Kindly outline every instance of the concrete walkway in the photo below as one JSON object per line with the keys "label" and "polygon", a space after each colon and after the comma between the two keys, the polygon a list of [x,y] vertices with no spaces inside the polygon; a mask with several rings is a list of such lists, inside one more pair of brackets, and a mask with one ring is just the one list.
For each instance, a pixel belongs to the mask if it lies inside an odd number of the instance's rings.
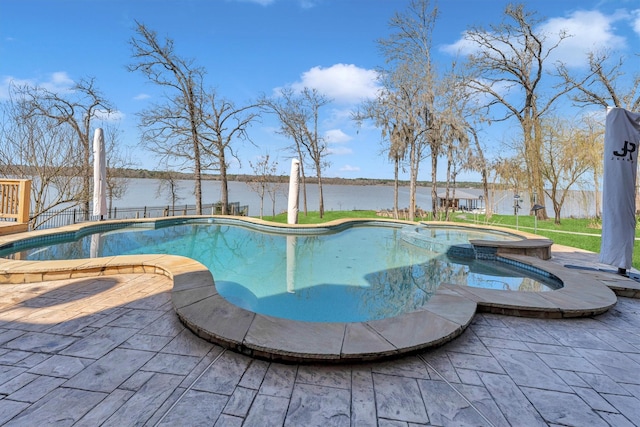
{"label": "concrete walkway", "polygon": [[[251,359],[202,340],[180,324],[171,304],[171,279],[154,274],[123,274],[111,276],[0,286],[0,424],[11,426],[61,425],[92,426],[168,425],[263,426],[412,426],[424,425],[523,426],[551,425],[623,427],[640,424],[640,300],[620,298],[616,306],[601,316],[580,319],[542,320],[478,313],[467,330],[457,339],[437,349],[389,361],[357,365],[287,365]],[[582,253],[578,262],[589,262]]]}

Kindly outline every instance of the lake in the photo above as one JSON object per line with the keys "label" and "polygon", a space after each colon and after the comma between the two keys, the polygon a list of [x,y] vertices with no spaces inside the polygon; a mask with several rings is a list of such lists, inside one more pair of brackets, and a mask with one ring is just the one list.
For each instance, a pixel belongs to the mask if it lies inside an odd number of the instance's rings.
{"label": "lake", "polygon": [[[380,210],[393,208],[394,189],[392,185],[323,185],[325,210]],[[157,207],[171,204],[169,191],[158,192],[160,181],[153,179],[129,179],[126,193],[122,198],[113,200],[113,206],[118,208],[141,207]],[[562,217],[582,217],[593,216],[595,212],[594,193],[590,191],[570,191],[562,211]],[[229,191],[229,201],[249,206],[249,216],[260,216],[260,196],[244,182],[229,181],[228,185]],[[494,213],[503,214],[513,214],[513,192],[505,191],[495,191],[492,203]],[[219,181],[202,181],[202,203],[214,203],[220,201],[221,186]],[[178,181],[178,200],[176,205],[195,204],[195,199],[193,195],[194,181]],[[417,190],[416,202],[419,208],[430,211],[431,205],[430,187],[420,186]],[[288,184],[282,184],[276,196],[275,212],[279,213],[287,210]],[[309,211],[318,211],[318,188],[316,184],[307,184],[307,203]],[[404,208],[409,206],[409,185],[399,188],[399,207]],[[525,199],[520,201],[521,209],[518,214],[527,215],[530,209],[527,194],[520,194]],[[264,205],[264,215],[271,215],[272,209],[271,198],[265,194]],[[552,202],[548,198],[544,204],[549,215],[553,216]],[[464,192],[480,196],[480,189],[459,188]],[[303,211],[303,197],[301,188],[300,201],[300,211]]]}

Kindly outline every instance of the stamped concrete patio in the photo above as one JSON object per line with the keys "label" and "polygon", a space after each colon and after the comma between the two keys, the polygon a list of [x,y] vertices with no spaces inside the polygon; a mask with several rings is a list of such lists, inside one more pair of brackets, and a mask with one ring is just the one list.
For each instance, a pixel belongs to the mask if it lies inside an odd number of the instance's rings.
{"label": "stamped concrete patio", "polygon": [[[628,426],[640,424],[640,300],[622,297],[610,311],[596,317],[576,319],[535,319],[479,313],[460,337],[438,348],[384,362],[344,365],[282,364],[249,358],[198,338],[180,323],[171,304],[171,279],[163,275],[135,273],[0,286],[0,425],[96,425],[334,426],[407,426],[430,425],[517,426],[556,425],[587,426]],[[611,287],[636,288],[636,283],[596,269],[595,254],[568,251],[554,253],[553,263],[586,267],[581,274],[594,276]]]}

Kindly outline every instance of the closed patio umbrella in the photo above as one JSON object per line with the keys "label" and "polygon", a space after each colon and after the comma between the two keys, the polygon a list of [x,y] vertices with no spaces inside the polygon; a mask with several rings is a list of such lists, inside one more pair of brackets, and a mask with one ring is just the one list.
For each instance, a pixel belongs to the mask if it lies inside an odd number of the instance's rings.
{"label": "closed patio umbrella", "polygon": [[288,207],[287,224],[298,224],[299,200],[299,172],[300,162],[296,159],[292,159],[291,167],[289,188]]}
{"label": "closed patio umbrella", "polygon": [[100,128],[96,128],[94,135],[93,145],[94,167],[94,177],[93,200],[93,216],[99,216],[99,220],[103,220],[107,212],[106,195],[106,156],[105,151],[103,130]]}
{"label": "closed patio umbrella", "polygon": [[618,267],[618,273],[626,275],[626,270],[631,269],[636,225],[635,187],[636,183],[637,158],[639,150],[638,143],[640,139],[640,114],[631,112],[621,108],[608,108],[605,123],[603,189],[602,234],[600,256],[600,262]]}

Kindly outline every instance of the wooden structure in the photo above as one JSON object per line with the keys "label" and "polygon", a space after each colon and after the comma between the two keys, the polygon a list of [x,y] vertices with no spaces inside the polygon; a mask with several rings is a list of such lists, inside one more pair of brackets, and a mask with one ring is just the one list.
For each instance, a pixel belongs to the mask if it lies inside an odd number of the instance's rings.
{"label": "wooden structure", "polygon": [[29,227],[30,195],[31,185],[31,180],[21,179],[0,179],[0,235],[2,235],[28,231]]}
{"label": "wooden structure", "polygon": [[438,208],[443,209],[446,207],[455,211],[473,211],[481,208],[482,197],[477,195],[472,194],[456,189],[454,194],[452,188],[449,192],[449,198],[446,197],[446,192],[441,192],[437,194]]}

